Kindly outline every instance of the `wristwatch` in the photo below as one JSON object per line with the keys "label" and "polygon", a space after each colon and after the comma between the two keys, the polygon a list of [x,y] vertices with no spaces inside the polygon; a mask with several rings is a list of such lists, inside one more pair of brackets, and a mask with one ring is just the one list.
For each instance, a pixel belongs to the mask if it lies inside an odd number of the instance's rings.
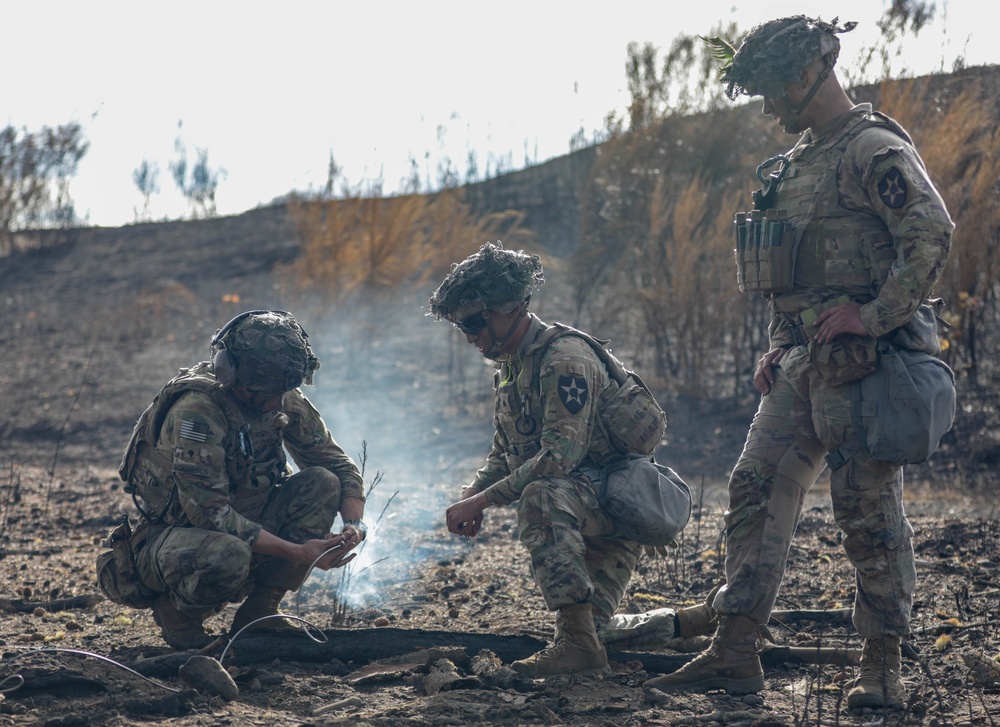
{"label": "wristwatch", "polygon": [[342,530],[347,527],[350,526],[357,530],[361,537],[361,540],[366,540],[368,529],[366,524],[361,520],[356,519],[354,520],[348,520],[344,522]]}

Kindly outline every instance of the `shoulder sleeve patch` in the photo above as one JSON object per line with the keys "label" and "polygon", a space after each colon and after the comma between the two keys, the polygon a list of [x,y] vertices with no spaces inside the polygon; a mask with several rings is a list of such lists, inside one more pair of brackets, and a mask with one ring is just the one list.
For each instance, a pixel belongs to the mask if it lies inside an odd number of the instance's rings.
{"label": "shoulder sleeve patch", "polygon": [[589,395],[588,385],[586,379],[582,376],[578,376],[573,374],[559,376],[557,387],[559,398],[569,413],[574,415],[580,412],[586,403]]}
{"label": "shoulder sleeve patch", "polygon": [[198,422],[191,419],[182,419],[179,427],[178,434],[180,438],[200,443],[206,442],[210,429],[209,424],[202,422]]}
{"label": "shoulder sleeve patch", "polygon": [[893,166],[883,176],[878,185],[878,191],[880,198],[885,205],[892,209],[897,209],[903,206],[907,200],[908,191],[905,179],[897,167]]}

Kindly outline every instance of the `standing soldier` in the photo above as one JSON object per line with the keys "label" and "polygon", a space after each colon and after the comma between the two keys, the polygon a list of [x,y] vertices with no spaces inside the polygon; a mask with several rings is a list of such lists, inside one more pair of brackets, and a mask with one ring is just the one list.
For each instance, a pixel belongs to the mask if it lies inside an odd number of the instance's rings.
{"label": "standing soldier", "polygon": [[742,290],[760,292],[770,301],[769,350],[756,365],[754,383],[762,397],[743,452],[730,478],[727,529],[726,582],[713,601],[720,621],[709,648],[679,671],[646,681],[645,688],[666,691],[704,691],[723,688],[734,695],[762,690],[764,682],[755,641],[775,603],[804,495],[830,461],[832,504],[846,552],[856,570],[855,627],[864,640],[860,673],[848,696],[849,708],[898,706],[906,699],[900,676],[901,639],[908,635],[915,573],[911,528],[902,510],[902,468],[872,459],[863,449],[846,458],[835,455],[855,434],[851,419],[851,382],[875,370],[875,341],[880,338],[906,349],[935,353],[940,349],[935,317],[928,298],[946,262],[954,226],[907,133],[891,119],[849,99],[833,71],[840,45],[837,35],[855,28],[795,15],[755,26],[735,53],[722,42],[716,47],[730,59],[721,73],[733,101],[741,94],[763,96],[763,114],[773,116],[787,133],[804,133],[788,153],[778,157],[764,189],[755,194],[755,211],[737,217],[738,278]]}
{"label": "standing soldier", "polygon": [[[98,559],[98,581],[110,599],[135,607],[150,607],[167,643],[177,649],[201,648],[211,641],[202,622],[228,602],[244,600],[234,617],[231,634],[259,619],[275,615],[286,591],[298,589],[312,564],[323,569],[343,566],[355,556],[347,554],[365,538],[363,480],[357,467],[333,439],[321,417],[298,387],[311,382],[319,363],[301,326],[284,311],[247,311],[226,324],[211,340],[213,359],[184,370],[165,385],[137,422],[119,471],[142,517],[133,534],[126,523],[112,534],[112,549]],[[338,535],[329,532],[339,511],[345,524]],[[286,448],[301,471],[293,474],[285,455]],[[262,628],[283,627],[280,619],[262,622]]]}
{"label": "standing soldier", "polygon": [[485,463],[457,501],[447,509],[447,528],[453,533],[473,538],[481,530],[484,509],[518,502],[519,537],[530,553],[532,572],[548,608],[557,612],[554,644],[532,656],[513,663],[514,670],[538,678],[561,674],[608,673],[607,653],[596,632],[617,610],[643,547],[623,537],[600,504],[601,467],[612,458],[631,451],[649,455],[662,437],[665,421],[656,403],[640,408],[640,396],[623,416],[635,427],[626,441],[615,440],[601,420],[602,406],[626,385],[617,383],[608,369],[622,366],[615,360],[603,363],[600,343],[583,333],[559,324],[548,325],[528,311],[532,290],[543,282],[540,258],[488,242],[477,252],[455,266],[430,299],[430,314],[451,321],[487,359],[497,361],[493,445]]}

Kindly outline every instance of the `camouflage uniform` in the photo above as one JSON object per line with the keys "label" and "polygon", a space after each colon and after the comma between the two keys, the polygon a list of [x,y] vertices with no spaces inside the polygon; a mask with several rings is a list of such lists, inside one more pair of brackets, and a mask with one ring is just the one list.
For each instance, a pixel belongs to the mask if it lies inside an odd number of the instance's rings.
{"label": "camouflage uniform", "polygon": [[[907,135],[895,123],[861,103],[852,110],[837,129],[818,139],[808,130],[790,152],[784,177],[778,185],[773,207],[785,211],[797,245],[793,281],[788,291],[768,293],[772,318],[769,328],[770,347],[788,349],[777,368],[771,391],[762,399],[743,452],[730,478],[727,529],[726,585],[713,602],[720,614],[743,615],[765,624],[774,605],[805,492],[813,485],[826,464],[823,458],[855,434],[851,421],[851,384],[832,384],[822,376],[808,348],[809,328],[802,325],[802,312],[830,305],[843,295],[861,306],[861,319],[872,337],[887,337],[903,347],[931,352],[939,350],[935,319],[926,301],[947,260],[953,224]],[[873,460],[862,450],[830,474],[835,519],[844,533],[844,547],[857,572],[854,625],[865,638],[908,634],[915,575],[910,526],[902,508],[902,469]]]}
{"label": "camouflage uniform", "polygon": [[517,501],[520,539],[530,552],[533,574],[549,609],[555,610],[586,601],[592,603],[594,622],[599,627],[608,621],[618,607],[639,556],[641,547],[622,538],[600,505],[598,495],[600,467],[614,452],[599,416],[598,398],[610,381],[608,372],[588,343],[574,336],[557,337],[539,356],[539,335],[549,327],[530,313],[530,323],[517,354],[501,364],[493,379],[496,396],[494,417],[495,433],[492,451],[471,484],[494,505],[506,505]]}
{"label": "camouflage uniform", "polygon": [[[298,388],[284,393],[281,412],[258,413],[242,407],[231,393],[215,382],[213,366],[207,362],[185,371],[167,384],[141,418],[123,464],[130,483],[144,497],[143,510],[149,521],[136,532],[142,544],[135,557],[140,580],[149,591],[169,593],[176,609],[191,616],[202,616],[229,601],[242,600],[256,583],[285,590],[298,588],[307,568],[270,555],[253,556],[251,550],[263,528],[285,540],[299,543],[328,534],[344,497],[365,498],[360,470],[336,443],[315,408]],[[285,455],[286,448],[301,471],[293,474]]]}

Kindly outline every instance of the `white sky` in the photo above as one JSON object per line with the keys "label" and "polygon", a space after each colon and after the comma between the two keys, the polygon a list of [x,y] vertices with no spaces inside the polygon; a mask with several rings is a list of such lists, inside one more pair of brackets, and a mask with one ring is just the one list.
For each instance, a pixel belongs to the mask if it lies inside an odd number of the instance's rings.
{"label": "white sky", "polygon": [[[611,109],[622,113],[628,102],[624,70],[627,43],[651,41],[665,51],[679,33],[706,33],[719,21],[736,20],[743,28],[790,13],[861,22],[859,29],[842,36],[842,64],[872,40],[885,0],[769,2],[762,0],[571,0],[454,0],[233,2],[218,0],[151,2],[0,0],[5,31],[0,48],[0,124],[33,130],[77,120],[83,124],[90,147],[70,188],[78,213],[96,225],[114,226],[133,222],[143,199],[132,181],[132,172],[145,159],[160,165],[159,190],[150,203],[154,219],[176,218],[189,213],[167,169],[180,133],[193,162],[196,148],[207,149],[210,167],[226,170],[216,193],[219,214],[237,214],[290,191],[323,187],[331,151],[352,186],[381,175],[386,193],[397,192],[413,158],[436,180],[435,163],[447,155],[464,175],[468,150],[475,149],[481,173],[489,160],[507,157],[519,169],[527,156],[538,162],[569,152],[569,138],[582,126],[589,139]],[[917,73],[938,70],[944,60],[963,54],[969,65],[1000,62],[995,36],[1000,4],[981,0],[949,0],[904,62]]]}

